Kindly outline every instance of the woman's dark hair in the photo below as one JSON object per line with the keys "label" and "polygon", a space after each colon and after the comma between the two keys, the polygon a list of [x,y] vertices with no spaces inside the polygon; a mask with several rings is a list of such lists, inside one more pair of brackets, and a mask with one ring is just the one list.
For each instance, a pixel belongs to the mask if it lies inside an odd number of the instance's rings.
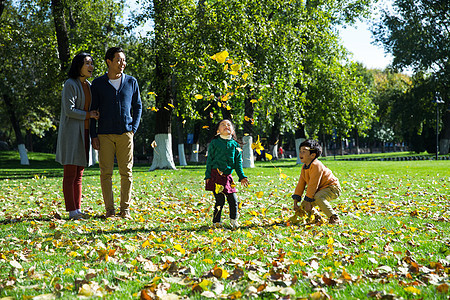
{"label": "woman's dark hair", "polygon": [[320,144],[317,140],[316,140],[309,139],[304,141],[300,144],[299,149],[299,151],[301,147],[308,147],[310,152],[310,154],[315,153],[316,153],[316,158],[320,157],[322,152],[322,148]]}
{"label": "woman's dark hair", "polygon": [[77,78],[81,76],[81,68],[82,68],[84,64],[84,60],[86,57],[90,57],[92,60],[92,56],[88,53],[83,52],[78,54],[73,58],[70,69],[69,68],[68,74],[69,78],[77,79]]}
{"label": "woman's dark hair", "polygon": [[107,63],[107,60],[113,60],[116,53],[120,52],[124,53],[124,50],[120,47],[111,47],[106,51],[105,58],[105,63]]}
{"label": "woman's dark hair", "polygon": [[[234,131],[232,135],[232,139],[239,143],[241,145],[243,145],[242,141],[238,140],[236,134],[235,126],[233,122],[229,119],[221,119],[217,124],[214,132],[217,133],[219,129],[220,124],[224,121],[229,121],[233,127],[233,131]],[[219,137],[219,134],[216,134],[213,139],[215,139]]]}

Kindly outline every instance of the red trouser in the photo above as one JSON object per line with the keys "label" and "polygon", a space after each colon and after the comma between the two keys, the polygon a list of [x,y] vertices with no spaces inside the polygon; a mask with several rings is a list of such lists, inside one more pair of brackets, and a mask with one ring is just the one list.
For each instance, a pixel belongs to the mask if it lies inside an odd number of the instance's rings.
{"label": "red trouser", "polygon": [[64,165],[63,190],[64,197],[65,201],[66,211],[72,211],[78,209],[80,209],[81,205],[82,187],[82,178],[84,167],[80,166],[72,165]]}
{"label": "red trouser", "polygon": [[[65,201],[66,211],[72,211],[78,209],[80,209],[81,205],[82,189],[82,178],[84,167],[75,165],[64,165],[63,188],[63,192]],[[85,152],[87,159],[89,154],[89,131],[85,129]]]}

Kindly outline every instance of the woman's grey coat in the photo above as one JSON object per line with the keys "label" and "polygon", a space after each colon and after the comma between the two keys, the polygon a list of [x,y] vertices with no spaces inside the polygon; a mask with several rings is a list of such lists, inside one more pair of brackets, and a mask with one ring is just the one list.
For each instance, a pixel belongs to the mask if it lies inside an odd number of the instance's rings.
{"label": "woman's grey coat", "polygon": [[85,153],[85,131],[84,122],[86,118],[86,111],[84,111],[85,99],[82,85],[79,79],[75,79],[69,78],[65,83],[62,93],[60,122],[58,134],[56,153],[56,161],[64,165],[72,165],[83,166],[85,167],[92,164],[92,147],[90,147],[89,154],[89,161],[87,161]]}

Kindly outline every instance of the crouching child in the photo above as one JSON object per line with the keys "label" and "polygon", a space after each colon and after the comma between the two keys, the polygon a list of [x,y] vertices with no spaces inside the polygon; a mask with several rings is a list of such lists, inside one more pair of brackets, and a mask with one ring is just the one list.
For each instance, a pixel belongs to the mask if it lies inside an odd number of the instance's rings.
{"label": "crouching child", "polygon": [[[299,157],[303,165],[298,183],[292,196],[294,203],[294,209],[297,215],[311,214],[314,206],[318,206],[327,217],[330,224],[341,224],[342,222],[337,214],[328,201],[338,198],[341,194],[341,188],[338,179],[333,175],[332,171],[325,166],[322,162],[318,160],[322,152],[322,148],[317,140],[306,140],[300,144],[299,153]],[[306,193],[302,202],[302,196],[305,190],[306,187]]]}

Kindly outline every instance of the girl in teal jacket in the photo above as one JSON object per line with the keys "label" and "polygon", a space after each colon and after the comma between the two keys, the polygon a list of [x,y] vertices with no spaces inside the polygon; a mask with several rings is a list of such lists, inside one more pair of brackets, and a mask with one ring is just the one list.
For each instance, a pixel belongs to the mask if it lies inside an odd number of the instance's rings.
{"label": "girl in teal jacket", "polygon": [[205,180],[206,185],[205,189],[213,192],[216,201],[214,209],[213,222],[213,226],[220,226],[221,222],[221,214],[226,198],[230,208],[230,222],[232,227],[236,228],[239,226],[237,221],[238,201],[236,194],[235,184],[231,175],[235,169],[242,186],[247,187],[249,183],[247,178],[244,174],[242,164],[242,150],[239,143],[236,140],[234,126],[230,120],[224,119],[218,123],[217,130],[217,134],[209,145],[206,165]]}

